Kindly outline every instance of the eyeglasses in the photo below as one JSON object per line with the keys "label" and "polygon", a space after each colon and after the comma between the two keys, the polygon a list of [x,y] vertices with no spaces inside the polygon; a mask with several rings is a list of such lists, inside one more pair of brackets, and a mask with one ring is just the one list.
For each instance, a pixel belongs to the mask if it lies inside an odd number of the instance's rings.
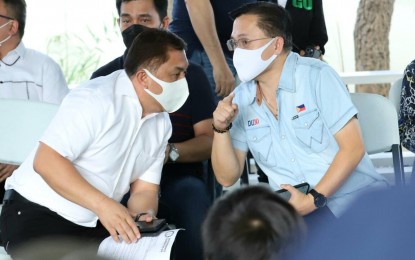
{"label": "eyeglasses", "polygon": [[266,37],[268,38],[251,39],[253,40],[243,39],[236,40],[232,39],[229,39],[226,43],[229,50],[229,51],[233,51],[238,47],[243,49],[247,47],[248,47],[249,43],[253,42],[254,41],[269,39],[271,39],[274,37]]}
{"label": "eyeglasses", "polygon": [[2,18],[4,18],[10,20],[15,20],[15,19],[7,16],[1,15],[0,16]]}

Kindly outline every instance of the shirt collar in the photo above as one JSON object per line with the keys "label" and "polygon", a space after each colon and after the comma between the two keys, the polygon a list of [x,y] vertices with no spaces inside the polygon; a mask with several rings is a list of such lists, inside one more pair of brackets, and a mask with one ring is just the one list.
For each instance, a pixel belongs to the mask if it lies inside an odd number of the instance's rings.
{"label": "shirt collar", "polygon": [[26,49],[22,41],[21,41],[16,48],[12,50],[2,59],[0,60],[5,64],[11,66],[15,64],[16,63],[18,59],[22,59],[23,58],[26,51]]}
{"label": "shirt collar", "polygon": [[[290,52],[284,64],[279,84],[278,89],[281,89],[292,92],[295,92],[295,80],[294,73],[297,62],[299,55],[295,53]],[[253,97],[249,104],[253,104],[256,100],[257,105],[261,105],[263,97],[262,96],[262,92],[259,87],[256,81],[252,80],[244,84],[250,84],[247,86],[248,92],[248,96]],[[253,84],[255,86],[249,86]]]}
{"label": "shirt collar", "polygon": [[138,102],[138,97],[131,80],[126,73],[125,70],[121,70],[118,76],[116,84],[116,93],[119,95],[124,96],[128,96],[133,98],[137,100]]}
{"label": "shirt collar", "polygon": [[296,69],[296,66],[299,56],[297,53],[290,52],[284,64],[279,83],[278,89],[282,89],[291,92],[295,92],[295,75],[294,73]]}

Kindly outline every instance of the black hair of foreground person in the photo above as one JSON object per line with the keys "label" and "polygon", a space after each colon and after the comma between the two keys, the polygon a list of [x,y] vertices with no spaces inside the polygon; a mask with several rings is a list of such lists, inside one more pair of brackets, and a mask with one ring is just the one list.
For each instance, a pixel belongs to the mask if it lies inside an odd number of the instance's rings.
{"label": "black hair of foreground person", "polygon": [[291,205],[266,186],[257,185],[245,187],[232,191],[219,200],[217,200],[210,210],[202,228],[202,234],[204,249],[204,255],[206,260],[254,260],[285,259],[291,255],[302,246],[305,238],[306,227],[302,218]]}

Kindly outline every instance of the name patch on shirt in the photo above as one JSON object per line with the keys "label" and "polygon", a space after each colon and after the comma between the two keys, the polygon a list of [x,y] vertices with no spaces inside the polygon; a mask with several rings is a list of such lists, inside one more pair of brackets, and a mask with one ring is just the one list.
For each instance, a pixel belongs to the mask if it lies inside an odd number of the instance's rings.
{"label": "name patch on shirt", "polygon": [[259,122],[259,118],[255,118],[255,119],[248,120],[248,127],[254,126],[259,124],[260,120]]}

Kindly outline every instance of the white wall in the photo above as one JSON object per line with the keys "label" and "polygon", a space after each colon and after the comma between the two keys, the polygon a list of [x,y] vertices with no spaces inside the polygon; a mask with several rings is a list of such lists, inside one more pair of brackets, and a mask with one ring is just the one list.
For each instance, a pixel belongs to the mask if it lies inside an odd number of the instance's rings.
{"label": "white wall", "polygon": [[[24,40],[26,46],[45,52],[48,39],[53,35],[60,34],[66,31],[74,32],[88,40],[87,26],[98,35],[105,35],[103,27],[113,28],[113,19],[116,15],[115,0],[26,0],[28,6],[27,25]],[[326,49],[325,59],[339,72],[347,72],[354,71],[354,47],[353,34],[359,0],[349,0],[345,1],[333,0],[323,0],[329,39]],[[415,34],[412,29],[415,24],[415,0],[395,0],[390,37],[391,65],[392,70],[403,70],[407,64],[415,58]],[[100,48],[105,50],[102,56],[102,64],[120,55],[124,48],[121,38],[119,34],[112,42],[102,41]]]}

